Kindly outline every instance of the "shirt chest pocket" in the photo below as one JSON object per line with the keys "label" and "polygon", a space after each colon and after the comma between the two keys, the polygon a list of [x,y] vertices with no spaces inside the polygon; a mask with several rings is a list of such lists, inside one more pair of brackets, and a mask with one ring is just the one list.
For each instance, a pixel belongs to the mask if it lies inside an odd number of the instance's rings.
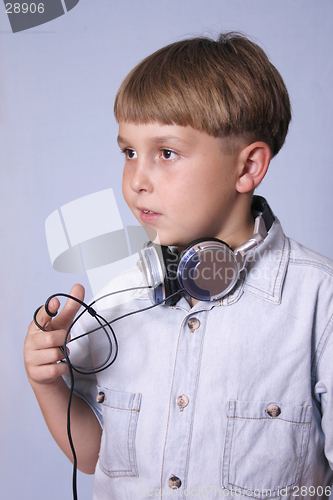
{"label": "shirt chest pocket", "polygon": [[228,418],[222,464],[222,484],[225,489],[261,499],[277,496],[281,493],[286,497],[286,491],[290,491],[297,483],[301,474],[307,449],[312,410],[312,406],[300,406],[278,402],[267,402],[229,401]]}
{"label": "shirt chest pocket", "polygon": [[99,464],[103,472],[111,477],[128,476],[138,476],[135,452],[135,439],[137,423],[141,401],[141,394],[115,391],[103,387],[99,387],[99,391],[98,399],[102,406],[103,428],[99,458]]}

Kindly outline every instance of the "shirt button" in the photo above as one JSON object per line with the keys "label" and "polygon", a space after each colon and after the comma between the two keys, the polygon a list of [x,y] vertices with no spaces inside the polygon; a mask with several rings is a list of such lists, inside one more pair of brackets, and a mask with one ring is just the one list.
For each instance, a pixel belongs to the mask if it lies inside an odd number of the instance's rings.
{"label": "shirt button", "polygon": [[196,329],[198,329],[200,325],[200,321],[196,318],[190,318],[187,323],[189,328],[190,328],[192,334]]}
{"label": "shirt button", "polygon": [[181,480],[177,477],[174,475],[172,475],[169,477],[168,484],[171,489],[176,489],[180,488],[181,484]]}
{"label": "shirt button", "polygon": [[264,411],[273,418],[275,418],[279,416],[281,412],[281,410],[277,405],[273,404],[272,404]]}
{"label": "shirt button", "polygon": [[103,392],[99,392],[96,398],[97,403],[103,403],[106,398],[105,394]]}
{"label": "shirt button", "polygon": [[176,401],[178,406],[180,407],[180,411],[184,411],[182,410],[189,404],[189,400],[187,396],[183,395],[182,395],[178,397]]}

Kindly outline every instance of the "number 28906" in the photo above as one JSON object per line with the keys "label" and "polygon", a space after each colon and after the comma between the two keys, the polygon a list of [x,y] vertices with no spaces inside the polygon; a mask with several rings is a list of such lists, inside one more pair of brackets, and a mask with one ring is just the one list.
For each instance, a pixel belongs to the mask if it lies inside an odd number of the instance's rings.
{"label": "number 28906", "polygon": [[6,3],[5,5],[7,14],[28,13],[34,14],[35,13],[43,13],[44,11],[44,4],[42,3],[29,3],[31,4],[26,3],[22,3],[22,5],[18,3]]}
{"label": "number 28906", "polygon": [[312,486],[306,487],[308,486],[302,486],[300,487],[296,486],[293,488],[293,492],[292,496],[295,497],[306,497],[310,496],[310,497],[314,496],[317,498],[321,497],[321,496],[325,495],[326,497],[331,495],[332,490],[330,486],[326,486],[325,488],[322,486],[318,486],[316,487]]}

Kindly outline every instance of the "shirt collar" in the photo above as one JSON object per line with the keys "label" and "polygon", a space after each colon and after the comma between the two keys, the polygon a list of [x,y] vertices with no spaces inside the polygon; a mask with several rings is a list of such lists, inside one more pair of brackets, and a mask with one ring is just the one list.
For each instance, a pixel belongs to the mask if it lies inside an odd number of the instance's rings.
{"label": "shirt collar", "polygon": [[[239,279],[233,291],[222,299],[210,302],[200,302],[196,305],[201,309],[210,309],[214,306],[221,305],[230,305],[239,300],[243,292],[251,293],[261,298],[277,304],[281,303],[282,289],[283,283],[287,268],[289,256],[289,240],[284,234],[279,220],[276,218],[266,238],[248,258],[246,266]],[[146,300],[150,296],[146,289],[142,289],[133,292],[133,298]],[[173,306],[168,306],[187,310],[192,309],[184,296]]]}
{"label": "shirt collar", "polygon": [[[232,292],[222,299],[210,302],[200,302],[196,304],[192,310],[208,310],[219,305],[226,306],[230,305],[238,301],[245,291],[276,304],[280,304],[284,279],[288,265],[290,244],[288,239],[284,234],[279,220],[276,218],[266,238],[249,257],[245,269],[241,274],[240,278]],[[187,311],[191,309],[191,307],[183,296],[174,307],[183,309]]]}
{"label": "shirt collar", "polygon": [[288,239],[284,234],[279,220],[276,218],[266,238],[253,253],[249,256],[244,273],[243,290],[253,294],[277,304],[281,303],[282,288],[288,264],[290,244]]}

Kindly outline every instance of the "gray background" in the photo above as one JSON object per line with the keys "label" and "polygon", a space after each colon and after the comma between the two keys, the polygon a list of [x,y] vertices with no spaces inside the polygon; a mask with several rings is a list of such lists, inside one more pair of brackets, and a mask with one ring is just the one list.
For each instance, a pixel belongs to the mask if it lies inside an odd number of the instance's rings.
{"label": "gray background", "polygon": [[[333,259],[332,213],[333,205],[332,191],[333,67],[333,2],[328,0],[81,0],[75,8],[60,18],[25,32],[12,34],[3,3],[0,6],[0,70],[1,238],[1,339],[0,362],[1,397],[0,428],[0,498],[42,500],[71,499],[71,465],[58,449],[49,434],[25,375],[22,352],[24,337],[33,312],[52,292],[65,291],[76,281],[88,286],[87,275],[65,275],[53,270],[49,260],[44,231],[44,222],[49,214],[64,204],[84,196],[112,186],[125,225],[136,223],[121,198],[120,187],[123,161],[115,142],[117,131],[112,109],[116,90],[128,71],[142,58],[162,46],[187,36],[200,35],[216,36],[221,30],[237,30],[252,36],[265,50],[284,78],[290,93],[293,110],[293,121],[285,146],[272,165],[258,193],[266,196],[288,235]],[[92,478],[79,474],[79,500],[91,499]]]}

